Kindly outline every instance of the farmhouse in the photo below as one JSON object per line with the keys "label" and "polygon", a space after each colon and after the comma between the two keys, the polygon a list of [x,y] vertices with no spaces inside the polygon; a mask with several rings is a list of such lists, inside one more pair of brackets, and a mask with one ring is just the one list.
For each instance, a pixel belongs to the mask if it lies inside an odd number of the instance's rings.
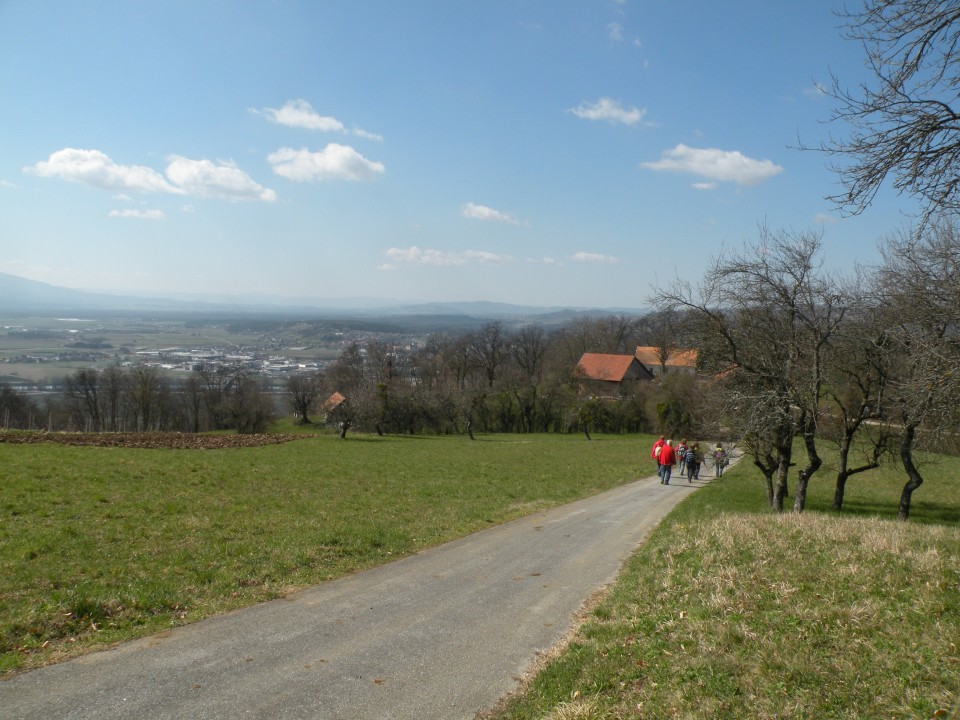
{"label": "farmhouse", "polygon": [[654,376],[670,373],[696,374],[696,369],[698,354],[696,350],[672,350],[668,352],[665,363],[661,362],[661,348],[652,346],[638,346],[635,355],[636,359]]}
{"label": "farmhouse", "polygon": [[640,363],[635,356],[626,355],[591,353],[584,353],[576,366],[581,380],[583,391],[599,397],[619,397],[624,391],[627,384],[642,380],[650,380],[654,374]]}

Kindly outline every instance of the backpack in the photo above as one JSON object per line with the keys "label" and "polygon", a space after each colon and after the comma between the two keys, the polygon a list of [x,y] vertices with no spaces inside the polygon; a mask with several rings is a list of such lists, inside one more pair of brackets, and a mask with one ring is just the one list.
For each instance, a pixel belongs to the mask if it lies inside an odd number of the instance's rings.
{"label": "backpack", "polygon": [[722,467],[725,467],[727,463],[727,455],[725,450],[721,449],[715,451],[714,456],[716,463]]}
{"label": "backpack", "polygon": [[692,449],[688,449],[685,454],[684,460],[688,464],[695,464],[696,460],[696,452]]}

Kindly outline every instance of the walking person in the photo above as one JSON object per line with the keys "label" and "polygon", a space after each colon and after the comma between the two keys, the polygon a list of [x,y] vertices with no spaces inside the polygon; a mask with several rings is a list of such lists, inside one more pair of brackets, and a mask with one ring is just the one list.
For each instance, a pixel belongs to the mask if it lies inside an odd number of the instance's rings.
{"label": "walking person", "polygon": [[686,468],[686,454],[688,447],[686,439],[681,439],[676,447],[677,463],[678,474],[682,477],[684,475]]}
{"label": "walking person", "polygon": [[667,440],[665,444],[661,446],[660,450],[659,459],[661,470],[661,484],[670,485],[671,470],[676,463],[676,452],[671,440]]}
{"label": "walking person", "polygon": [[704,455],[703,450],[700,449],[698,441],[693,444],[694,456],[694,470],[693,479],[699,479],[699,475],[704,459]]}
{"label": "walking person", "polygon": [[662,434],[654,443],[651,449],[651,453],[650,457],[656,461],[657,465],[657,475],[662,478],[662,467],[659,458],[662,446],[665,444],[665,438]]}
{"label": "walking person", "polygon": [[715,466],[715,474],[717,478],[721,477],[724,469],[728,462],[728,457],[726,452],[721,443],[718,442],[713,454]]}
{"label": "walking person", "polygon": [[698,478],[700,462],[702,462],[702,453],[699,449],[699,442],[694,442],[686,449],[685,456],[685,467],[688,483],[692,483],[693,479]]}

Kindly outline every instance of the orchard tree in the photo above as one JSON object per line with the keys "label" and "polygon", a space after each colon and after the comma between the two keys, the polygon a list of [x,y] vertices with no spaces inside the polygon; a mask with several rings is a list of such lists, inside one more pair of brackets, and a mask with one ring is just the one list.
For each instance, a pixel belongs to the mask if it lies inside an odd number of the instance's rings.
{"label": "orchard tree", "polygon": [[303,425],[311,424],[310,413],[312,413],[322,393],[322,376],[318,373],[311,373],[307,374],[297,373],[288,378],[286,386],[290,395],[289,400],[293,410],[299,418],[299,423]]}
{"label": "orchard tree", "polygon": [[936,450],[953,440],[952,433],[957,424],[957,410],[960,399],[960,222],[956,216],[940,216],[920,232],[906,231],[889,239],[882,248],[883,262],[875,273],[874,304],[887,330],[885,346],[888,369],[887,404],[900,426],[899,456],[907,476],[900,498],[898,518],[905,521],[909,518],[912,495],[924,482],[915,452],[923,446]]}
{"label": "orchard tree", "polygon": [[759,239],[739,252],[725,253],[715,259],[698,288],[679,277],[669,288],[659,290],[653,301],[663,310],[681,312],[684,318],[683,332],[700,347],[704,372],[717,378],[711,400],[721,402],[721,423],[740,439],[766,477],[776,484],[767,495],[775,511],[783,511],[794,436],[803,437],[808,463],[799,473],[794,512],[804,511],[807,482],[822,464],[816,442],[824,378],[824,356],[829,340],[843,318],[844,305],[832,279],[822,271],[819,255],[822,242],[820,234],[775,232],[761,226]]}

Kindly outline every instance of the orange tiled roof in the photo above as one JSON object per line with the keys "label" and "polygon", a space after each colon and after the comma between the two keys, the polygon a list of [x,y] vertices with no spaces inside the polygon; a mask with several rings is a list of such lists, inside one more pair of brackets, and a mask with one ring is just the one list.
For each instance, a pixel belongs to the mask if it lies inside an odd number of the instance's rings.
{"label": "orange tiled roof", "polygon": [[[688,350],[678,350],[670,353],[665,364],[668,367],[696,367],[698,355],[697,350],[692,349]],[[650,346],[638,346],[636,350],[636,358],[647,367],[656,367],[660,365],[659,351],[658,348]]]}
{"label": "orange tiled roof", "polygon": [[328,412],[333,411],[346,401],[346,399],[340,392],[333,392],[323,404],[323,409]]}
{"label": "orange tiled roof", "polygon": [[586,378],[594,380],[600,380],[616,382],[623,380],[631,365],[637,359],[633,356],[629,355],[601,354],[597,353],[584,353],[578,363],[578,367]]}

